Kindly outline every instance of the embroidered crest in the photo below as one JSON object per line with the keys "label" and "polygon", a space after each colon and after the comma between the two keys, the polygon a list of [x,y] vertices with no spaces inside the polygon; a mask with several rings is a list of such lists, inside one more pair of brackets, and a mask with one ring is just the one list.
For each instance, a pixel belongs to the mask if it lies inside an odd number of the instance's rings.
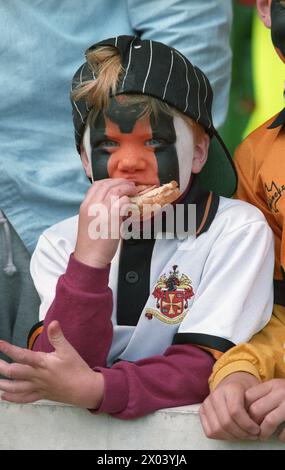
{"label": "embroidered crest", "polygon": [[152,293],[153,296],[156,300],[156,306],[159,310],[148,308],[146,311],[145,317],[150,321],[154,316],[165,323],[172,324],[180,323],[186,315],[188,311],[188,302],[194,294],[190,278],[186,274],[179,275],[178,266],[175,264],[167,277],[165,273],[160,277]]}
{"label": "embroidered crest", "polygon": [[277,205],[285,189],[285,185],[279,186],[278,186],[273,180],[271,184],[272,185],[268,186],[265,183],[265,188],[268,205],[271,211],[275,213],[279,212]]}

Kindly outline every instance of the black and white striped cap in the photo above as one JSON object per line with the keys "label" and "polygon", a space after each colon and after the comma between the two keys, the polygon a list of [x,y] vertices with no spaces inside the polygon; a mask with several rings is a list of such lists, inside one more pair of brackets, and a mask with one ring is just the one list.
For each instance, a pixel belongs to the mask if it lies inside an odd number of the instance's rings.
{"label": "black and white striped cap", "polygon": [[[152,96],[165,102],[191,118],[202,126],[212,138],[209,153],[216,153],[213,157],[209,154],[208,161],[199,177],[204,186],[222,195],[231,196],[236,188],[237,179],[235,169],[230,156],[222,140],[214,127],[212,117],[212,108],[213,94],[211,86],[204,73],[177,50],[164,44],[150,40],[145,40],[132,36],[119,36],[104,40],[90,47],[86,52],[102,46],[115,46],[119,51],[124,72],[118,84],[115,95],[124,94],[144,94]],[[84,98],[76,102],[72,101],[76,144],[79,152],[88,114],[91,109]],[[73,77],[72,86],[72,91],[85,81],[96,80],[95,72],[86,61],[77,71]]]}

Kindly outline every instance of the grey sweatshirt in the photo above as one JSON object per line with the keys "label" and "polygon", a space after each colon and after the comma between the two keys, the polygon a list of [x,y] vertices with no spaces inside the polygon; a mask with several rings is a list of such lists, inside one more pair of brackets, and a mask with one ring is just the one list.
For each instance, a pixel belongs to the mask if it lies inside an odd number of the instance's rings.
{"label": "grey sweatshirt", "polygon": [[19,346],[26,347],[26,342],[29,331],[33,324],[37,321],[38,317],[39,300],[38,295],[33,285],[29,270],[30,256],[19,237],[1,210],[0,211],[0,338]]}

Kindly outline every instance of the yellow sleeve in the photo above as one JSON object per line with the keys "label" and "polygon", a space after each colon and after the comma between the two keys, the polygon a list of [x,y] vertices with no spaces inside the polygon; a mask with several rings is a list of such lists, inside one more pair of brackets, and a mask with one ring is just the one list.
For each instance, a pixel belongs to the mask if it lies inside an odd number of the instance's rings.
{"label": "yellow sleeve", "polygon": [[274,309],[272,317],[270,321],[265,328],[254,336],[249,343],[240,344],[226,352],[216,363],[209,381],[211,390],[215,389],[222,380],[229,375],[235,372],[247,372],[255,376],[258,380],[263,381],[271,380],[273,378],[285,378],[285,307],[278,305],[274,305]]}
{"label": "yellow sleeve", "polygon": [[260,381],[271,380],[274,376],[275,363],[273,354],[268,347],[266,351],[265,351],[257,346],[249,343],[243,343],[226,352],[216,363],[209,381],[210,389],[214,390],[221,381],[229,375],[236,372],[247,372],[255,376]]}

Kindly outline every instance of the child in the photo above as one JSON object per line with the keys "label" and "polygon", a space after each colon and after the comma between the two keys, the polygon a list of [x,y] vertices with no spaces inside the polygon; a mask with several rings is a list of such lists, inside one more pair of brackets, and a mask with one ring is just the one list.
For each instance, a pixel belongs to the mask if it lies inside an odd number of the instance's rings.
{"label": "child", "polygon": [[[2,342],[1,350],[18,362],[11,367],[1,362],[0,371],[11,379],[0,382],[4,399],[23,403],[43,398],[70,403],[125,419],[140,416],[161,408],[197,403],[208,394],[207,381],[215,358],[237,343],[247,340],[268,322],[272,307],[273,240],[271,232],[262,214],[251,205],[219,196],[208,189],[216,188],[221,193],[231,195],[235,191],[236,175],[231,160],[211,120],[212,90],[205,75],[176,50],[160,43],[129,36],[119,36],[94,45],[87,51],[87,60],[76,73],[73,81],[72,96],[76,141],[87,176],[94,181],[80,208],[79,218],[68,219],[50,228],[41,236],[32,261],[32,274],[42,301],[40,312],[41,323],[32,330],[29,341],[31,351],[18,349]],[[180,204],[185,211],[186,232],[190,230],[191,219],[187,220],[188,204],[196,204],[196,235],[181,239],[162,228],[162,237],[146,239],[97,238],[90,235],[95,205],[120,215],[120,209],[143,187],[158,186],[174,180],[178,183],[182,195],[173,209],[176,214]],[[201,189],[202,180],[209,188]]]}
{"label": "child", "polygon": [[[285,208],[284,199],[284,179],[285,172],[284,161],[285,135],[284,131],[285,109],[276,116],[265,123],[255,131],[241,144],[236,153],[235,162],[237,166],[239,177],[237,197],[253,204],[262,210],[275,235],[274,310],[270,323],[247,344],[242,344],[229,351],[216,363],[211,380],[211,386],[214,390],[201,407],[200,413],[203,426],[208,437],[220,439],[240,439],[249,437],[265,439],[271,436],[285,419],[285,289],[284,273],[285,265],[284,236],[283,232]],[[256,0],[259,15],[265,26],[271,27],[272,40],[280,58],[285,62],[285,1]],[[285,443],[285,429],[278,438]],[[262,381],[269,381],[263,384],[258,383]]]}

